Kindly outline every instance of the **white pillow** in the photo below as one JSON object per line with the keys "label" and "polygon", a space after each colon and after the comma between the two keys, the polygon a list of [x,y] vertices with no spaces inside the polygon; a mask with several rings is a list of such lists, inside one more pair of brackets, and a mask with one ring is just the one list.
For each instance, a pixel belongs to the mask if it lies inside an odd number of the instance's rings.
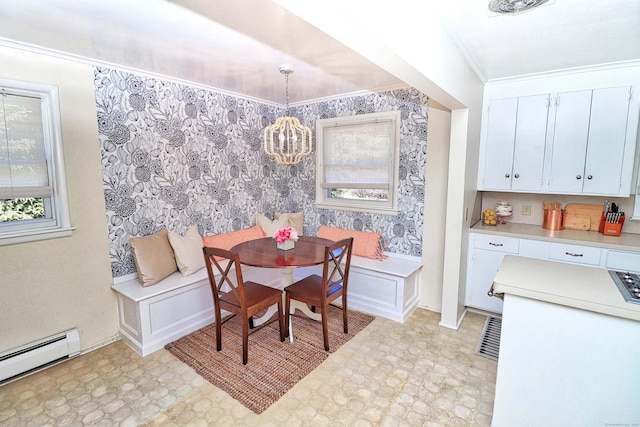
{"label": "white pillow", "polygon": [[289,216],[286,214],[281,216],[277,219],[272,221],[264,215],[260,214],[256,214],[255,217],[256,224],[260,226],[266,235],[266,237],[273,237],[274,233],[278,230],[289,226]]}
{"label": "white pillow", "polygon": [[273,218],[278,219],[282,216],[287,215],[289,216],[289,225],[296,229],[299,236],[303,236],[303,231],[304,213],[303,211],[291,213],[281,213],[276,211]]}
{"label": "white pillow", "polygon": [[202,249],[203,245],[202,239],[199,234],[197,225],[192,225],[187,231],[184,236],[171,232],[168,235],[169,241],[173,249],[178,268],[184,277],[196,272],[205,266],[205,260]]}

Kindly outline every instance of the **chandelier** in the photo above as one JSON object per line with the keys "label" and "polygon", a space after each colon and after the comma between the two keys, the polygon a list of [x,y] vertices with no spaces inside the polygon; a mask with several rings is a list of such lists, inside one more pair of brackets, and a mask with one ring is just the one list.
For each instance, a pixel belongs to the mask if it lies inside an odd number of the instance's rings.
{"label": "chandelier", "polygon": [[280,73],[285,75],[286,99],[286,109],[285,116],[277,118],[275,123],[266,127],[263,132],[264,144],[264,149],[265,153],[273,157],[277,163],[285,165],[291,165],[299,163],[303,158],[311,153],[312,147],[311,143],[312,135],[312,131],[309,127],[302,125],[297,118],[289,116],[289,102],[288,79],[289,75],[293,73],[293,69],[289,66],[281,66]]}
{"label": "chandelier", "polygon": [[519,12],[528,10],[542,5],[549,0],[491,0],[488,6],[489,10],[492,12],[504,14],[515,14]]}

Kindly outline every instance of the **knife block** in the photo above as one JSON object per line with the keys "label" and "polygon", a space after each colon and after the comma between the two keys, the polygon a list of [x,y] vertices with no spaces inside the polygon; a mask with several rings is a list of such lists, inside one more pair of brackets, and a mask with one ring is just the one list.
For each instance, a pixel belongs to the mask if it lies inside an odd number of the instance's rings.
{"label": "knife block", "polygon": [[605,235],[612,236],[620,236],[622,227],[624,223],[625,219],[624,215],[621,216],[618,223],[611,223],[606,221],[606,217],[604,214],[601,221],[601,233]]}

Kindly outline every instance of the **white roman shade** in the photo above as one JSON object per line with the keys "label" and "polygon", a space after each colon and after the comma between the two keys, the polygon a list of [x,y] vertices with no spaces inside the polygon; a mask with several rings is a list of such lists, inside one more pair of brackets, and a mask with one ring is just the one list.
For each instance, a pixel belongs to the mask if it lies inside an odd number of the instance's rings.
{"label": "white roman shade", "polygon": [[1,93],[0,98],[0,199],[5,199],[35,197],[52,197],[52,188],[49,181],[49,176],[43,129],[42,100],[38,97]]}
{"label": "white roman shade", "polygon": [[395,123],[391,120],[376,120],[371,122],[323,128],[323,141],[324,179],[321,184],[322,188],[382,189],[388,190],[393,180],[392,159],[394,155],[396,131]]}

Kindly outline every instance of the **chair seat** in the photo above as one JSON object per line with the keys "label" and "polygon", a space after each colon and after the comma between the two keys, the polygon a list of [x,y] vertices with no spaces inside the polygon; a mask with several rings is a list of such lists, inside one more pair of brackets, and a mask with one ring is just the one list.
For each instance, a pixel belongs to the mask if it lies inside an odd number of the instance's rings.
{"label": "chair seat", "polygon": [[[316,301],[318,303],[314,305],[320,305],[322,292],[322,277],[317,275],[310,275],[287,287],[285,289],[292,299],[303,300],[311,304]],[[329,297],[342,289],[342,285],[335,285],[327,290],[327,297]]]}
{"label": "chair seat", "polygon": [[[282,291],[274,288],[249,281],[245,281],[244,283],[246,295],[246,302],[248,307],[252,307],[258,305],[262,305],[263,302],[272,301],[275,303],[282,297]],[[224,294],[220,296],[220,300],[228,304],[234,305],[239,308],[240,306],[240,302],[236,295],[228,293],[230,294]]]}

